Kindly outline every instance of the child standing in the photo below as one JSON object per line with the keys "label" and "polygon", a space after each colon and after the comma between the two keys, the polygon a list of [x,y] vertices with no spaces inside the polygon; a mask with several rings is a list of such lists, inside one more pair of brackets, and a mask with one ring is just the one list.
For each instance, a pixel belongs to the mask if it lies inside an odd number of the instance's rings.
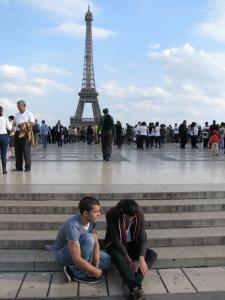
{"label": "child standing", "polygon": [[218,134],[216,131],[213,131],[213,132],[209,141],[209,145],[211,144],[212,157],[213,156],[218,156],[219,149],[219,145],[220,141]]}

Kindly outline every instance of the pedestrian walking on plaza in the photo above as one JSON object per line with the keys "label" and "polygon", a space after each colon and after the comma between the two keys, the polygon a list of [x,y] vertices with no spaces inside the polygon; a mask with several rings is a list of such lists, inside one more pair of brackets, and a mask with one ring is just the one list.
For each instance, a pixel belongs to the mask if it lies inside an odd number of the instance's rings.
{"label": "pedestrian walking on plaza", "polygon": [[[148,273],[148,271],[154,264],[157,258],[157,254],[152,250],[148,248],[147,241],[147,237],[145,229],[145,225],[144,216],[139,205],[133,200],[121,200],[116,206],[108,211],[106,215],[107,228],[106,229],[105,244],[106,251],[110,254],[112,259],[122,278],[125,285],[123,290],[129,288],[130,296],[133,295],[135,300],[145,300],[145,295],[142,288],[142,282]],[[134,263],[135,259],[139,262],[137,268]]]}
{"label": "pedestrian walking on plaza", "polygon": [[112,117],[109,113],[109,112],[108,108],[104,108],[106,109],[103,109],[103,116],[100,117],[98,129],[98,133],[101,131],[102,152],[103,156],[103,160],[108,161],[110,160],[112,151],[112,146],[113,136],[115,133],[115,128],[114,121]]}
{"label": "pedestrian walking on plaza", "polygon": [[8,118],[6,118],[3,114],[3,107],[0,106],[0,147],[2,166],[3,174],[7,174],[7,167],[6,169],[7,161],[7,152],[9,139],[7,131],[10,131],[12,128],[12,122],[9,122]]}
{"label": "pedestrian walking on plaza", "polygon": [[25,172],[29,172],[31,169],[31,155],[32,133],[32,127],[35,121],[32,113],[26,109],[26,104],[24,100],[21,100],[17,102],[17,106],[19,111],[20,112],[16,114],[15,119],[16,128],[15,137],[15,149],[16,163],[16,167],[13,171],[23,171],[23,160],[25,160]]}
{"label": "pedestrian walking on plaza", "polygon": [[187,142],[187,129],[186,120],[184,120],[182,124],[179,127],[179,131],[180,143],[180,147],[181,149],[185,149],[185,146]]}
{"label": "pedestrian walking on plaza", "polygon": [[209,137],[209,127],[208,122],[205,122],[205,126],[203,127],[202,134],[203,148],[206,149],[207,149],[208,145]]}
{"label": "pedestrian walking on plaza", "polygon": [[15,156],[15,135],[16,127],[14,125],[14,118],[15,120],[14,115],[13,117],[12,115],[8,117],[10,123],[12,123],[12,128],[9,132],[8,130],[9,138],[9,146],[10,156],[9,154],[8,158],[14,158]]}
{"label": "pedestrian walking on plaza", "polygon": [[213,132],[209,140],[209,147],[211,147],[212,156],[215,157],[213,156],[218,156],[219,150],[219,144],[220,140],[217,132],[216,130],[214,131]]}
{"label": "pedestrian walking on plaza", "polygon": [[48,125],[47,126],[44,119],[42,122],[42,124],[40,128],[40,133],[42,141],[43,148],[46,149],[48,140],[48,136],[50,133],[50,131]]}
{"label": "pedestrian walking on plaza", "polygon": [[87,144],[90,145],[92,144],[93,140],[93,136],[94,132],[92,127],[90,124],[87,129],[86,140],[87,138]]}
{"label": "pedestrian walking on plaza", "polygon": [[196,149],[199,147],[197,147],[198,131],[199,131],[198,128],[197,124],[194,122],[193,121],[190,127],[190,131],[191,143],[192,149]]}
{"label": "pedestrian walking on plaza", "polygon": [[35,119],[35,123],[33,125],[33,130],[34,142],[34,146],[37,147],[40,143],[40,126],[37,119]]}
{"label": "pedestrian walking on plaza", "polygon": [[64,266],[64,272],[69,283],[73,280],[80,282],[93,284],[99,282],[103,274],[103,270],[109,268],[111,263],[111,258],[107,253],[100,250],[96,228],[96,223],[100,215],[100,204],[98,200],[92,197],[87,196],[87,197],[82,198],[79,204],[79,213],[65,221],[60,227],[55,243],[55,248],[54,246],[56,260],[62,265]]}
{"label": "pedestrian walking on plaza", "polygon": [[55,127],[56,134],[56,138],[58,145],[58,147],[62,147],[62,141],[63,129],[63,125],[62,127],[61,123],[59,119]]}
{"label": "pedestrian walking on plaza", "polygon": [[159,148],[161,148],[161,142],[160,129],[159,122],[156,122],[155,127],[155,141],[156,149],[159,144]]}
{"label": "pedestrian walking on plaza", "polygon": [[123,129],[121,124],[120,121],[117,121],[116,125],[115,123],[116,137],[116,144],[118,147],[119,150],[122,146],[123,133]]}

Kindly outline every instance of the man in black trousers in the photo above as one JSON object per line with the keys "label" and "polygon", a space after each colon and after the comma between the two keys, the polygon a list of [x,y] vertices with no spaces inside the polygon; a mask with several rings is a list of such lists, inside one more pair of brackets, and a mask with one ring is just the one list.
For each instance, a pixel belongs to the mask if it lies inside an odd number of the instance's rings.
{"label": "man in black trousers", "polygon": [[24,100],[21,100],[17,102],[17,106],[19,111],[16,115],[15,118],[16,129],[15,136],[15,149],[16,165],[16,169],[13,170],[16,171],[23,171],[23,160],[25,160],[25,167],[24,172],[29,172],[31,169],[31,146],[30,142],[27,138],[26,136],[22,137],[19,137],[20,131],[21,131],[20,124],[24,123],[28,123],[29,130],[32,130],[32,127],[35,121],[34,118],[33,114],[26,109],[26,104]]}
{"label": "man in black trousers", "polygon": [[[105,249],[111,256],[112,260],[116,266],[123,280],[125,288],[129,288],[130,295],[132,295],[135,300],[146,300],[142,285],[143,278],[148,274],[148,270],[152,267],[157,258],[157,254],[152,250],[148,248],[147,241],[147,236],[145,230],[145,225],[144,216],[139,205],[133,200],[121,200],[116,206],[108,211],[106,215],[107,226],[105,240]],[[136,268],[134,261],[138,260],[138,265]]]}
{"label": "man in black trousers", "polygon": [[99,124],[97,132],[98,133],[101,131],[102,152],[103,156],[103,160],[108,161],[110,160],[111,156],[112,149],[113,135],[115,135],[115,128],[114,121],[112,117],[109,113],[109,112],[108,108],[103,109],[103,111],[104,115],[100,117]]}

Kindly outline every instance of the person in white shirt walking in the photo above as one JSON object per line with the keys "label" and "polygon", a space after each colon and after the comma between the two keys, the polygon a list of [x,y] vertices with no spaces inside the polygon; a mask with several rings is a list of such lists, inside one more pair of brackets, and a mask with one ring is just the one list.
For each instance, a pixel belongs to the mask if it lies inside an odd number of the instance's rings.
{"label": "person in white shirt walking", "polygon": [[9,122],[8,118],[6,118],[3,114],[3,107],[0,106],[0,146],[1,158],[2,164],[3,174],[7,174],[6,166],[7,162],[7,154],[8,142],[9,140],[7,130],[10,131],[12,128],[12,123]]}
{"label": "person in white shirt walking", "polygon": [[25,168],[24,172],[29,172],[31,169],[31,145],[29,141],[26,137],[20,137],[19,135],[21,130],[19,126],[23,123],[27,123],[30,129],[32,130],[33,123],[35,122],[33,114],[26,109],[26,104],[24,100],[21,100],[17,102],[17,108],[18,106],[19,113],[16,114],[15,119],[16,126],[15,141],[15,145],[16,165],[16,169],[13,170],[16,171],[23,171],[23,158],[25,161]]}

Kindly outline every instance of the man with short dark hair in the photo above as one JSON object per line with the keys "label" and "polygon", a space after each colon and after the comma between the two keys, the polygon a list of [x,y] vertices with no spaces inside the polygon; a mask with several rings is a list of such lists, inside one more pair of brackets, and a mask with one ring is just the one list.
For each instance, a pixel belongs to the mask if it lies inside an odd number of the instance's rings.
{"label": "man with short dark hair", "polygon": [[104,115],[100,117],[99,124],[97,132],[98,133],[101,131],[102,152],[103,156],[103,160],[108,161],[109,161],[111,157],[112,147],[113,136],[115,133],[115,128],[114,121],[112,117],[109,113],[109,112],[108,108],[103,109],[103,111]]}
{"label": "man with short dark hair", "polygon": [[[157,259],[157,254],[152,250],[148,249],[147,242],[147,236],[145,230],[145,225],[144,216],[139,205],[133,200],[121,200],[116,206],[108,211],[106,215],[107,226],[105,240],[106,250],[111,255],[112,259],[118,270],[123,280],[125,287],[129,288],[130,295],[134,296],[134,300],[145,300],[145,295],[141,285],[149,270]],[[135,267],[134,260],[138,260],[138,267]]]}
{"label": "man with short dark hair", "polygon": [[184,120],[182,124],[179,127],[179,133],[180,143],[180,147],[181,149],[185,149],[185,146],[187,142],[187,136],[188,128],[187,130],[186,120]]}
{"label": "man with short dark hair", "polygon": [[100,214],[100,205],[99,201],[92,197],[83,197],[79,204],[79,209],[80,213],[75,215],[63,223],[60,227],[55,244],[55,255],[58,262],[64,266],[64,272],[69,283],[73,280],[80,282],[95,284],[99,282],[104,269],[107,269],[111,263],[111,257],[106,253],[100,250],[96,229],[96,222]]}

